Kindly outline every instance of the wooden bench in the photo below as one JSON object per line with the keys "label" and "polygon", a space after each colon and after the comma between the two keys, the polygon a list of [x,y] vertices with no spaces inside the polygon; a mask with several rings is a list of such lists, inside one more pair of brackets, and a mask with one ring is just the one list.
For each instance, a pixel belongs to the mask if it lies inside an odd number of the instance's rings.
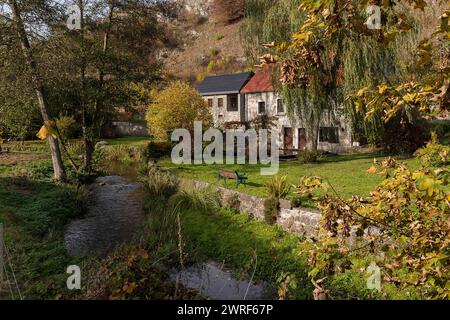
{"label": "wooden bench", "polygon": [[236,187],[238,187],[240,183],[241,184],[245,184],[248,179],[244,174],[241,174],[236,171],[222,169],[218,169],[218,180],[224,179],[226,185],[226,181],[230,179],[235,180],[236,182]]}

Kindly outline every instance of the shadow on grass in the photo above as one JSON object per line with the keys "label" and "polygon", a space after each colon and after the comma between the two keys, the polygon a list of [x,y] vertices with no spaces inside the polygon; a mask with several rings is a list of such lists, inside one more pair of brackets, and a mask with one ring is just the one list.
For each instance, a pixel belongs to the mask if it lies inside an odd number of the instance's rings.
{"label": "shadow on grass", "polygon": [[32,299],[54,299],[57,294],[70,294],[67,290],[65,284],[66,275],[65,271],[68,265],[76,264],[68,255],[64,245],[63,237],[65,224],[72,218],[80,214],[82,207],[78,201],[75,191],[67,186],[44,181],[32,181],[22,177],[0,177],[0,222],[4,222],[5,236],[5,242],[10,252],[17,279],[23,295]]}
{"label": "shadow on grass", "polygon": [[294,276],[296,285],[291,292],[293,299],[311,299],[312,289],[308,276],[307,254],[309,245],[294,236],[285,234],[278,227],[267,225],[266,223],[254,221],[245,214],[236,214],[225,211],[213,215],[195,210],[183,212],[182,219],[184,234],[187,240],[186,248],[193,260],[214,260],[223,263],[227,266],[232,268],[242,275],[247,278],[254,273],[254,281],[264,281],[273,286],[279,285],[280,278],[289,274]]}

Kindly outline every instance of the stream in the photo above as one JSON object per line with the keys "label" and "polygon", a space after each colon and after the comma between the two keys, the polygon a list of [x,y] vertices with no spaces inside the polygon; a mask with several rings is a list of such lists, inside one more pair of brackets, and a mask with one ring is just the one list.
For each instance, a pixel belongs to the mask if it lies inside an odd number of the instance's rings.
{"label": "stream", "polygon": [[75,256],[90,254],[95,254],[100,256],[104,256],[118,245],[124,242],[131,241],[145,221],[145,217],[143,207],[143,198],[140,184],[120,176],[104,176],[96,179],[94,183],[90,185],[88,209],[87,213],[83,218],[72,221],[67,227],[65,234],[65,245],[70,255]]}
{"label": "stream", "polygon": [[[92,254],[104,257],[116,247],[122,243],[134,240],[145,223],[145,216],[143,208],[143,194],[141,184],[137,182],[137,175],[129,173],[127,168],[126,173],[114,171],[117,175],[106,176],[97,178],[89,187],[89,201],[86,216],[73,221],[66,227],[65,236],[65,246],[70,255],[75,256],[91,255]],[[274,296],[269,293],[268,286],[234,278],[231,271],[225,269],[223,265],[215,262],[208,262],[194,265],[182,271],[178,270],[169,270],[171,280],[175,281],[179,280],[182,285],[188,288],[197,290],[203,296],[211,299],[224,300],[242,300],[246,299],[257,300],[269,299]]]}

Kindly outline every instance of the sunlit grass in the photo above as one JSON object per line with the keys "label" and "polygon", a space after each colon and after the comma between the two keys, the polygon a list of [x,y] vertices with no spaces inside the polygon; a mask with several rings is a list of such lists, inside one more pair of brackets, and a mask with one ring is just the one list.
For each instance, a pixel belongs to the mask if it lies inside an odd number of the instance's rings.
{"label": "sunlit grass", "polygon": [[[374,158],[379,159],[383,159],[383,157],[376,156],[369,154],[357,154],[353,155],[344,155],[329,157],[319,163],[313,164],[302,164],[296,160],[281,162],[278,175],[286,175],[289,183],[297,185],[301,177],[310,175],[319,176],[331,184],[338,194],[345,198],[355,195],[366,196],[382,181],[383,177],[375,174],[371,174],[367,173],[367,169],[373,164]],[[261,165],[174,165],[170,159],[165,159],[158,164],[169,168],[182,177],[210,182],[211,183],[217,183],[217,171],[220,167],[245,173],[249,177],[247,185],[239,185],[238,190],[243,192],[262,197],[266,196],[265,183],[273,177],[271,176],[263,176],[260,172]],[[417,160],[413,159],[399,160],[405,162],[412,168],[418,168],[420,164]],[[237,189],[232,180],[226,183],[228,188]],[[223,186],[225,182],[220,182]]]}

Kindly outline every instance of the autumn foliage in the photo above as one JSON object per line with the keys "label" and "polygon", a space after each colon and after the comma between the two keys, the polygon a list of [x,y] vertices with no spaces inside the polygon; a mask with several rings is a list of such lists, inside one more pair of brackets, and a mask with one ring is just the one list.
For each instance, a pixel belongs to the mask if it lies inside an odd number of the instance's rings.
{"label": "autumn foliage", "polygon": [[206,103],[200,94],[193,88],[187,84],[182,82],[172,82],[167,88],[156,94],[153,101],[150,105],[147,112],[146,117],[150,134],[158,141],[166,141],[170,139],[170,135],[173,130],[182,128],[193,131],[195,121],[202,121],[204,129],[212,125],[212,117]]}
{"label": "autumn foliage", "polygon": [[310,262],[313,268],[309,275],[314,279],[337,275],[353,268],[353,259],[366,256],[381,269],[383,283],[401,290],[410,289],[421,297],[446,299],[450,298],[450,193],[444,188],[449,185],[450,175],[448,170],[423,167],[418,170],[413,170],[391,158],[387,158],[380,163],[376,162],[367,172],[372,175],[378,173],[387,178],[366,198],[355,196],[351,199],[345,200],[336,195],[332,187],[317,177],[304,178],[299,188],[301,193],[309,194],[318,189],[326,192],[319,199],[319,207],[323,213],[323,219],[315,249],[311,253]]}

